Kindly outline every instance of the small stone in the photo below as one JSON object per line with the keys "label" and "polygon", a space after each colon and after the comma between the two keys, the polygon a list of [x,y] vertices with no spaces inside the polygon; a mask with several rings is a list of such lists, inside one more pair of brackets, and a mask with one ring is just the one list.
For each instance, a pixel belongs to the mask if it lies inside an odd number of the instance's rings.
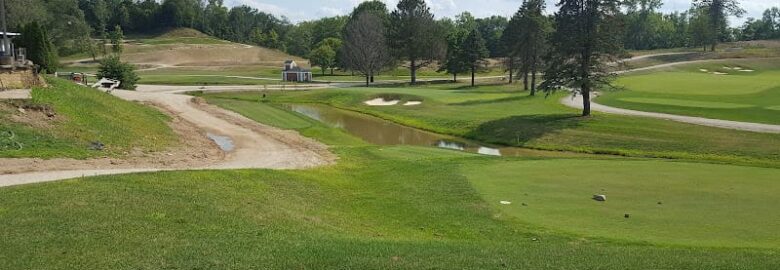
{"label": "small stone", "polygon": [[16,110],[19,110],[17,111],[23,114],[26,114],[26,110],[24,108],[20,107]]}
{"label": "small stone", "polygon": [[598,201],[603,202],[607,200],[606,195],[602,195],[599,194],[595,195],[594,195],[592,199]]}

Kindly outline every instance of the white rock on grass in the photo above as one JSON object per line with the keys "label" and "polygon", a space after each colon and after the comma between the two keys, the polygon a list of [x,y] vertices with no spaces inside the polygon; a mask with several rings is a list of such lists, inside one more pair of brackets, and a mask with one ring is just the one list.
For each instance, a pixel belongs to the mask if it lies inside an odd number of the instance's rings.
{"label": "white rock on grass", "polygon": [[500,201],[500,204],[505,205],[509,205],[512,203],[509,201]]}
{"label": "white rock on grass", "polygon": [[606,201],[606,195],[605,195],[598,194],[593,196],[593,200],[599,201],[602,202]]}
{"label": "white rock on grass", "polygon": [[417,106],[422,104],[422,102],[420,101],[408,101],[404,104],[402,105],[407,106]]}
{"label": "white rock on grass", "polygon": [[396,105],[401,101],[399,100],[387,100],[384,98],[377,98],[363,102],[367,105],[372,106],[391,106]]}

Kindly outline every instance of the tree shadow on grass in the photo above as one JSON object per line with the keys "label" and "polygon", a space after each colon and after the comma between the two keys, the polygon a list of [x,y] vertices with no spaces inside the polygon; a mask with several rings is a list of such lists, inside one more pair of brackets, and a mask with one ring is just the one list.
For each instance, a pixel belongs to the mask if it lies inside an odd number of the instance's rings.
{"label": "tree shadow on grass", "polygon": [[484,123],[472,131],[467,134],[468,137],[490,143],[515,146],[521,146],[530,141],[548,134],[558,132],[562,130],[576,128],[580,126],[585,118],[572,114],[554,114],[550,115],[534,115],[514,116]]}

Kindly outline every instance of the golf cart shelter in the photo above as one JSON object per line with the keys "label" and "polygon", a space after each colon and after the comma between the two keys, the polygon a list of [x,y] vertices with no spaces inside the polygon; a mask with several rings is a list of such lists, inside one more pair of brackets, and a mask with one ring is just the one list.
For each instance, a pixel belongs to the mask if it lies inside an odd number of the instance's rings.
{"label": "golf cart shelter", "polygon": [[284,68],[282,72],[282,81],[295,82],[312,82],[312,72],[309,70],[301,68],[297,65],[295,61],[291,60],[287,60],[284,64]]}

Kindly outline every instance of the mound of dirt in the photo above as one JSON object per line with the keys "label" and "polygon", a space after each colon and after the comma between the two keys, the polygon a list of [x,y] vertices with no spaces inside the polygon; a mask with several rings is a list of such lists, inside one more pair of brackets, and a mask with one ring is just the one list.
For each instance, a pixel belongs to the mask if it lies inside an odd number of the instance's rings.
{"label": "mound of dirt", "polygon": [[295,60],[300,66],[306,66],[309,62],[301,58],[293,56],[280,51],[261,47],[246,46],[239,44],[198,44],[200,45],[178,46],[154,46],[154,49],[147,48],[134,53],[130,53],[123,55],[124,59],[133,64],[152,64],[170,66],[233,66],[256,65],[272,65],[281,68],[285,60]]}
{"label": "mound of dirt", "polygon": [[210,36],[199,31],[191,28],[175,28],[169,29],[164,31],[156,37],[161,38],[168,38],[197,37],[201,37],[205,38]]}

